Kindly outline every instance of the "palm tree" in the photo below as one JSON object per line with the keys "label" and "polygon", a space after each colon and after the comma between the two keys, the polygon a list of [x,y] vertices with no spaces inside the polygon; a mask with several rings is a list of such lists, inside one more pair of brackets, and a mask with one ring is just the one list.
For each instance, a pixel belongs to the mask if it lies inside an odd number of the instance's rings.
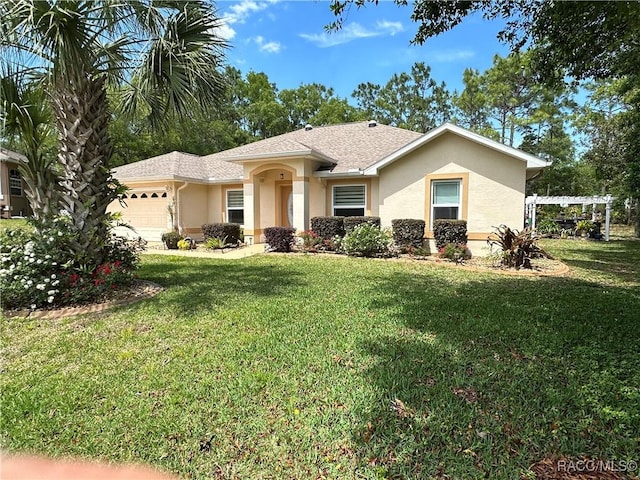
{"label": "palm tree", "polygon": [[106,130],[110,119],[107,85],[118,85],[120,109],[129,113],[142,108],[154,125],[167,124],[173,114],[185,115],[198,106],[215,104],[224,94],[224,81],[219,70],[227,45],[217,34],[220,22],[211,6],[204,1],[133,0],[4,0],[0,4],[0,53],[16,68],[27,71],[41,82],[50,102],[59,138],[58,162],[61,168],[59,208],[69,213],[76,240],[73,248],[79,263],[89,266],[99,264],[109,232],[107,206],[117,197],[119,189],[110,172],[111,143]]}
{"label": "palm tree", "polygon": [[34,219],[41,224],[45,223],[53,217],[59,200],[58,176],[54,167],[53,157],[46,150],[53,137],[51,111],[47,104],[43,90],[36,84],[27,82],[14,72],[5,71],[0,78],[0,117],[3,128],[2,137],[17,140],[27,159],[27,163],[20,163],[19,167],[22,178],[26,185],[25,192],[33,212]]}

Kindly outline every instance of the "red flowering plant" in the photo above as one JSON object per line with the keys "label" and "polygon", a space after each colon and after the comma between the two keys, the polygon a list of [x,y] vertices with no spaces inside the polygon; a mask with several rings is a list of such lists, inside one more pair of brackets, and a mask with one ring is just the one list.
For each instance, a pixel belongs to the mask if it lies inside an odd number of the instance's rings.
{"label": "red flowering plant", "polygon": [[471,258],[471,255],[468,249],[466,244],[448,243],[442,247],[438,250],[438,254],[440,258],[444,258],[453,261],[457,263],[461,263],[465,260]]}
{"label": "red flowering plant", "polygon": [[298,246],[301,251],[306,252],[316,252],[319,246],[323,244],[323,239],[312,230],[306,230],[298,234],[300,241]]}

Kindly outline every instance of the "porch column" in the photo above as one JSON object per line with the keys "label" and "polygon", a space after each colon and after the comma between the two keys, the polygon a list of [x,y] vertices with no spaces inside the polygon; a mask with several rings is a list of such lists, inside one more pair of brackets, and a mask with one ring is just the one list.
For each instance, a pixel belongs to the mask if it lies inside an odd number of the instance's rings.
{"label": "porch column", "polygon": [[300,231],[309,229],[309,193],[310,195],[309,179],[305,177],[300,179],[294,179],[292,183],[293,201],[293,228]]}
{"label": "porch column", "polygon": [[244,222],[245,236],[249,243],[259,243],[260,241],[259,207],[260,185],[256,185],[257,179],[250,181],[245,181],[243,186],[244,202]]}
{"label": "porch column", "polygon": [[537,198],[537,194],[534,194],[532,203],[530,204],[531,222],[530,228],[535,230],[536,226],[536,222]]}
{"label": "porch column", "polygon": [[610,221],[611,211],[613,200],[611,197],[611,195],[607,195],[606,200],[606,205],[605,228],[605,241],[609,241],[610,237]]}

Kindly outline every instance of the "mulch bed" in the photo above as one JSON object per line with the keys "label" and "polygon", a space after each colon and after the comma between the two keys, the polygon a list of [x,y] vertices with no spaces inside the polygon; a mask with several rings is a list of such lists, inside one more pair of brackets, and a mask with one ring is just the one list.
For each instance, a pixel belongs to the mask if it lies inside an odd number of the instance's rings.
{"label": "mulch bed", "polygon": [[58,308],[57,309],[13,310],[3,312],[3,315],[8,318],[51,319],[68,317],[90,313],[99,313],[115,307],[127,305],[152,297],[162,291],[163,287],[150,281],[142,280],[135,280],[133,284],[127,288],[114,291],[103,302],[92,304]]}

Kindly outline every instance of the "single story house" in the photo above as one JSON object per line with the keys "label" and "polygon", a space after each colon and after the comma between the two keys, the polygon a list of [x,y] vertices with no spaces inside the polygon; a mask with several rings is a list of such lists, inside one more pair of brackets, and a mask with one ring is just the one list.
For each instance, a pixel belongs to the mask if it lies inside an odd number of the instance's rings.
{"label": "single story house", "polygon": [[16,152],[2,148],[0,148],[0,214],[2,218],[31,216],[32,212],[28,200],[25,194],[25,185],[19,170],[19,163],[28,161],[25,156]]}
{"label": "single story house", "polygon": [[525,209],[525,181],[540,173],[549,162],[448,123],[423,134],[369,121],[322,127],[307,126],[299,130],[203,157],[177,152],[173,152],[116,168],[113,175],[130,189],[124,200],[126,208],[114,201],[109,210],[122,213],[124,220],[133,226],[143,238],[158,241],[164,231],[177,227],[183,234],[200,237],[202,223],[233,222],[242,224],[247,242],[262,242],[264,229],[271,226],[291,226],[301,231],[309,229],[311,217],[330,215],[371,215],[380,217],[383,227],[390,226],[393,219],[407,218],[424,219],[427,226],[426,237],[432,240],[433,219],[467,219],[469,246],[474,254],[480,255],[494,226],[505,224],[517,228],[523,227]]}

